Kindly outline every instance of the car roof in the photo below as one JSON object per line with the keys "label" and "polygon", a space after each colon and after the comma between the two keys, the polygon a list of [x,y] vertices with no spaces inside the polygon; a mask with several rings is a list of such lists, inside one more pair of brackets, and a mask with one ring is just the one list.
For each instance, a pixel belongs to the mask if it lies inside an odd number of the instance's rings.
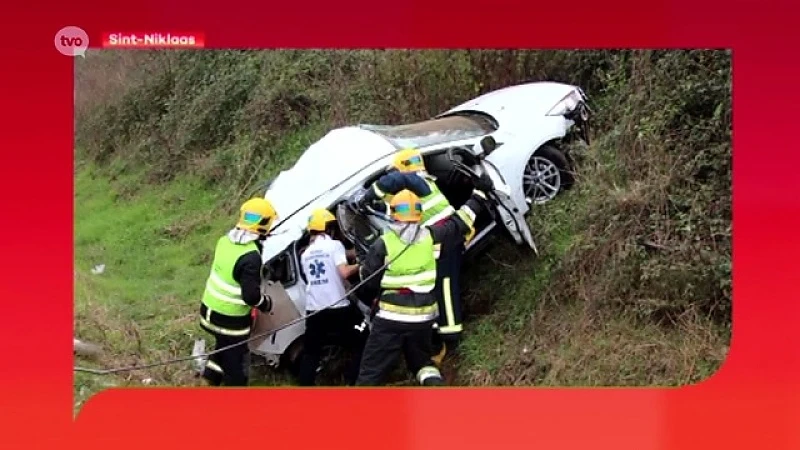
{"label": "car roof", "polygon": [[349,126],[331,130],[320,139],[309,146],[291,168],[280,173],[269,187],[265,195],[273,204],[278,214],[278,221],[273,231],[277,234],[269,237],[264,244],[264,256],[271,256],[281,251],[294,240],[302,236],[310,211],[318,207],[327,207],[331,201],[352,189],[369,175],[365,171],[362,177],[356,176],[366,169],[387,164],[383,162],[398,150],[392,143],[378,134],[357,126]]}
{"label": "car roof", "polygon": [[382,125],[362,124],[334,129],[309,146],[291,168],[280,173],[269,187],[265,195],[273,204],[278,214],[278,220],[272,234],[264,244],[263,256],[265,260],[274,256],[303,235],[307,219],[311,211],[319,207],[328,207],[339,198],[355,188],[376,171],[390,162],[391,155],[401,148],[411,146],[424,151],[429,148],[476,138],[491,133],[496,128],[491,120],[483,117],[469,119],[464,117],[450,117],[399,125]]}

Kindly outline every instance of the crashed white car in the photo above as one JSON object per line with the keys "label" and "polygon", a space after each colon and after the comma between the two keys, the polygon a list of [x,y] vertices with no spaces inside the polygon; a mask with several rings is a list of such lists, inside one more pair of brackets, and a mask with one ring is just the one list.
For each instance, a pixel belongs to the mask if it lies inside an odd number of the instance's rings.
{"label": "crashed white car", "polygon": [[305,314],[305,278],[299,266],[299,251],[309,242],[305,227],[312,209],[326,207],[336,215],[351,247],[363,252],[386,223],[380,213],[361,218],[346,206],[347,200],[361,193],[386,172],[396,151],[408,147],[418,148],[423,154],[428,171],[437,178],[437,184],[455,208],[464,203],[471,192],[471,176],[486,171],[494,181],[495,193],[491,196],[496,210],[476,220],[476,237],[466,246],[466,253],[473,255],[499,233],[511,238],[518,245],[536,249],[525,217],[532,205],[549,201],[573,183],[569,155],[563,151],[563,143],[576,137],[588,142],[589,111],[585,94],[579,87],[551,82],[537,82],[508,87],[480,96],[426,121],[403,125],[359,125],[334,129],[309,147],[291,169],[281,172],[270,185],[265,195],[273,202],[279,216],[271,234],[265,242],[263,252],[265,288],[273,298],[274,308],[270,314],[258,314],[253,333],[258,334],[281,327],[280,331],[250,342],[250,352],[265,358],[271,366],[294,365],[301,351],[305,324],[300,318]]}

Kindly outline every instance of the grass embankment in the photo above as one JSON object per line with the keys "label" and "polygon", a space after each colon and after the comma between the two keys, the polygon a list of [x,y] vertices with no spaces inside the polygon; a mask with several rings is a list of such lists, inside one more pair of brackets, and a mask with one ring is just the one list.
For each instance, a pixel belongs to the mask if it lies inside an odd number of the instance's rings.
{"label": "grass embankment", "polygon": [[[104,346],[104,356],[99,362],[104,366],[116,367],[153,361],[187,353],[187,343],[202,334],[195,328],[197,304],[195,300],[210,262],[207,236],[226,224],[224,218],[208,207],[215,204],[220,196],[187,179],[179,179],[164,188],[155,189],[138,184],[139,173],[113,179],[93,166],[83,166],[76,175],[75,216],[75,320],[76,336]],[[106,377],[76,374],[76,402],[84,401],[99,388],[111,385],[141,385],[149,380],[184,384],[193,382],[190,371],[178,372],[174,366],[130,372]],[[96,265],[104,265],[104,271],[96,275],[92,270]]]}
{"label": "grass embankment", "polygon": [[[77,138],[81,163],[76,181],[76,336],[106,345],[105,366],[187,354],[199,332],[194,317],[216,237],[231,225],[234,209],[258,182],[289,166],[303,148],[330,127],[353,122],[397,122],[423,119],[484,91],[527,80],[555,79],[582,85],[593,98],[596,117],[593,145],[581,151],[577,186],[549,204],[536,208],[531,220],[542,257],[521,259],[512,245],[498,245],[467,276],[468,334],[456,366],[458,384],[615,385],[673,385],[699,381],[714,372],[725,357],[730,334],[730,115],[730,55],[724,52],[646,51],[605,52],[352,52],[183,52],[121,53],[105,52],[77,62]],[[78,403],[108,382],[141,384],[146,377],[161,385],[193,383],[187,364],[178,365],[109,377],[77,376]],[[106,264],[105,272],[95,276],[89,271],[95,264]],[[287,380],[271,377],[261,382],[273,385]]]}

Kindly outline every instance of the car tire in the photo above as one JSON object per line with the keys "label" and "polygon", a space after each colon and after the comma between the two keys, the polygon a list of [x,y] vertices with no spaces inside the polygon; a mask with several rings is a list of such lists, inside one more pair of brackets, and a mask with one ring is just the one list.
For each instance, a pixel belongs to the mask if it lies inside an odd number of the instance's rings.
{"label": "car tire", "polygon": [[[574,184],[574,176],[569,162],[565,154],[552,145],[545,144],[532,154],[524,170],[522,184],[526,199],[530,203],[542,204],[548,202],[565,190],[569,190]],[[531,199],[531,194],[534,190],[533,183],[537,184],[535,192],[537,192],[536,200]],[[547,186],[552,186],[557,181],[555,194]],[[535,173],[535,168],[539,168],[539,174]],[[557,170],[557,176],[552,171]],[[543,182],[547,184],[538,184]]]}
{"label": "car tire", "polygon": [[285,350],[281,357],[280,365],[286,369],[290,373],[292,377],[297,378],[299,375],[300,365],[304,347],[304,341],[302,336],[300,336],[291,343]]}

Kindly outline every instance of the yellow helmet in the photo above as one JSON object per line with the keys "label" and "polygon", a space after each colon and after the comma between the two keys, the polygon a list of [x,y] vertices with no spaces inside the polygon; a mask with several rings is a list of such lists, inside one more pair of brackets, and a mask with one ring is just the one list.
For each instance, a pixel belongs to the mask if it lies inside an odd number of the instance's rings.
{"label": "yellow helmet", "polygon": [[413,172],[425,170],[424,162],[420,151],[412,148],[407,148],[400,151],[395,155],[392,166],[401,172]]}
{"label": "yellow helmet", "polygon": [[423,208],[419,197],[410,190],[404,189],[394,195],[390,202],[390,215],[393,220],[403,222],[417,222],[421,221]]}
{"label": "yellow helmet", "polygon": [[335,216],[330,212],[326,209],[320,208],[313,211],[310,217],[308,222],[307,229],[310,231],[324,232],[327,228],[327,224],[336,220]]}
{"label": "yellow helmet", "polygon": [[241,229],[257,233],[261,235],[266,235],[270,230],[277,216],[277,214],[271,202],[264,198],[252,198],[244,203],[241,207],[238,221],[236,226]]}

